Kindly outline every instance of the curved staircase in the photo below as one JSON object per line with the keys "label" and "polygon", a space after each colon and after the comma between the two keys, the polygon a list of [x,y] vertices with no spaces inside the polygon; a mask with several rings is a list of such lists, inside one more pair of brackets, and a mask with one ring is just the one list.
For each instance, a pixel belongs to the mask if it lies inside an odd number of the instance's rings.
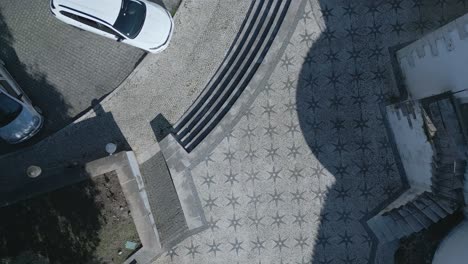
{"label": "curved staircase", "polygon": [[226,114],[240,96],[250,81],[261,64],[271,45],[287,13],[291,0],[254,0],[242,25],[241,29],[222,64],[204,89],[202,93],[190,108],[174,126],[173,134],[186,151],[190,152],[210,133]]}
{"label": "curved staircase", "polygon": [[380,214],[374,217],[367,222],[379,239],[379,241],[386,242],[390,242],[410,235],[428,227],[461,209],[464,205],[464,197],[463,193],[465,177],[467,177],[467,162],[466,157],[462,152],[460,147],[465,145],[462,132],[455,109],[450,98],[434,101],[427,104],[425,108],[435,129],[435,135],[431,142],[434,152],[432,164],[431,191],[426,191],[420,194],[410,201],[403,205],[386,212]]}

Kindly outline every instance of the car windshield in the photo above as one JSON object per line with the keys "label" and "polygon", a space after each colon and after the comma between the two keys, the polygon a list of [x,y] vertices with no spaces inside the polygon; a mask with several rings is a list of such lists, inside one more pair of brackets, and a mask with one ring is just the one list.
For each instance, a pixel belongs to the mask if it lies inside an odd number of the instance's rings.
{"label": "car windshield", "polygon": [[117,19],[114,25],[115,30],[116,29],[127,37],[131,39],[135,38],[140,32],[146,17],[146,8],[145,4],[139,1],[135,0],[123,0],[121,10]]}
{"label": "car windshield", "polygon": [[22,105],[17,102],[2,92],[0,90],[0,127],[3,127],[7,125],[13,121],[19,115],[22,110]]}

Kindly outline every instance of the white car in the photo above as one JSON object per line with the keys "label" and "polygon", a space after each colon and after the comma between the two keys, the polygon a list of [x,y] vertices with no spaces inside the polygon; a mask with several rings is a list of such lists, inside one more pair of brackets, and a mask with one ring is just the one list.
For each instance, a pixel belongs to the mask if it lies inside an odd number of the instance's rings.
{"label": "white car", "polygon": [[4,63],[0,60],[0,138],[10,144],[18,144],[32,137],[39,132],[42,127],[44,120],[42,116],[37,109],[33,107],[30,100],[4,67]]}
{"label": "white car", "polygon": [[161,6],[151,2],[143,0],[51,0],[50,4],[50,8],[52,12],[59,20],[84,30],[92,32],[145,50],[152,53],[158,53],[168,47],[173,31],[173,22],[171,14]]}

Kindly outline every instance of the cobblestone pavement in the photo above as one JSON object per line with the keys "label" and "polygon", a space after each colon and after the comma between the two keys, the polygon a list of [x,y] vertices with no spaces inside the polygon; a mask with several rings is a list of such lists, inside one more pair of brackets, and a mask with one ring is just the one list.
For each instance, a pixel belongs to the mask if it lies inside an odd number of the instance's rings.
{"label": "cobblestone pavement", "polygon": [[145,53],[141,50],[80,30],[65,24],[53,17],[49,10],[49,0],[30,1],[22,0],[5,0],[0,2],[0,58],[6,62],[8,69],[31,98],[43,111],[46,118],[46,122],[42,136],[65,126],[78,114],[89,108],[94,99],[99,99],[113,90],[129,75]]}
{"label": "cobblestone pavement", "polygon": [[467,11],[468,1],[448,0],[426,1],[416,0],[360,1],[343,0],[311,1],[307,3],[288,46],[267,85],[230,134],[199,164],[191,170],[210,228],[188,238],[159,258],[155,263],[299,263],[347,264],[370,263],[375,242],[360,221],[373,210],[387,202],[389,197],[400,191],[402,187],[401,177],[380,109],[394,93],[388,48],[412,40]]}

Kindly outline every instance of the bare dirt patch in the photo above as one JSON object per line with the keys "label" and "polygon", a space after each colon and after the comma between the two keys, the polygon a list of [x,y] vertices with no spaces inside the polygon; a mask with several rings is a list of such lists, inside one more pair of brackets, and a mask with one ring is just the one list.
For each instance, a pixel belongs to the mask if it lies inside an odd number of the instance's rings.
{"label": "bare dirt patch", "polygon": [[0,263],[61,263],[65,264],[102,263],[122,263],[133,251],[125,249],[125,241],[140,242],[125,198],[116,175],[108,173],[62,189],[17,203],[0,209]]}

